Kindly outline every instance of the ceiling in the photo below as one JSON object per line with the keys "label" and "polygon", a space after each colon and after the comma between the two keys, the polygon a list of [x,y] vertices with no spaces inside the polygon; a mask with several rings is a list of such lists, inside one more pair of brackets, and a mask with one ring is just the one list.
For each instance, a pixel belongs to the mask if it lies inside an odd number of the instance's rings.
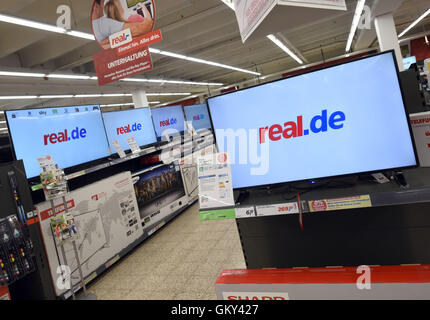
{"label": "ceiling", "polygon": [[[234,11],[219,0],[155,0],[157,11],[156,28],[161,28],[164,40],[152,46],[156,48],[222,63],[228,65],[259,72],[264,76],[298,67],[296,62],[265,37],[250,40],[242,43]],[[97,42],[0,22],[0,70],[22,68],[27,71],[62,72],[94,75],[92,55],[100,50]],[[216,87],[163,84],[142,84],[119,82],[101,87],[94,80],[76,80],[40,79],[9,77],[0,77],[0,95],[78,94],[89,93],[129,93],[143,88],[148,92],[186,92],[194,94],[206,93],[211,94]],[[334,18],[319,22],[317,18],[311,23],[298,25],[282,32],[284,36],[306,59],[309,64],[343,55],[356,6],[356,0],[346,0],[348,10],[338,12]],[[159,55],[152,54],[154,69],[143,74],[144,77],[178,80],[220,82],[227,86],[246,81],[250,84],[262,81],[254,75]],[[92,0],[19,0],[19,1],[0,1],[0,13],[55,25],[58,16],[56,11],[57,5],[66,4],[72,8],[72,29],[91,33],[89,14]],[[95,103],[103,104],[132,102],[132,97],[98,98],[35,100],[0,100],[0,109]],[[395,22],[399,32],[430,7],[429,0],[403,0],[401,5],[395,12]],[[408,36],[430,30],[430,21],[429,17],[406,35]],[[375,30],[369,31],[364,49],[377,45]],[[166,103],[179,98],[165,95],[164,97],[150,97],[148,101],[158,101]],[[382,0],[369,1],[365,2],[370,6]]]}

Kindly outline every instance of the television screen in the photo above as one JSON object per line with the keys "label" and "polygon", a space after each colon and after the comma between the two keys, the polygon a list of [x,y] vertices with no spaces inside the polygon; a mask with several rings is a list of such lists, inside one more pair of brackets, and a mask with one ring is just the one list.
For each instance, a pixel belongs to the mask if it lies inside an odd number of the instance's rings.
{"label": "television screen", "polygon": [[134,137],[140,146],[145,146],[153,144],[157,142],[153,124],[151,117],[150,108],[138,108],[128,110],[103,113],[104,122],[111,151],[111,153],[116,153],[116,150],[113,145],[113,141],[117,140],[124,151],[129,150],[130,148],[127,142],[127,138]]}
{"label": "television screen", "polygon": [[403,59],[404,66],[405,70],[408,70],[412,64],[417,62],[416,57],[414,56],[410,57],[408,57]]}
{"label": "television screen", "polygon": [[37,159],[42,156],[51,155],[60,168],[66,168],[103,158],[108,156],[108,144],[99,105],[90,105],[88,106],[81,106],[35,109],[24,109],[6,111],[6,116],[16,157],[23,160],[28,178],[33,178],[41,174]]}
{"label": "television screen", "polygon": [[184,132],[185,124],[184,115],[182,110],[182,106],[178,105],[179,106],[173,106],[157,108],[152,109],[152,116],[155,129],[157,137],[162,137],[164,131],[168,136],[173,135]]}
{"label": "television screen", "polygon": [[188,122],[192,122],[193,127],[196,131],[204,129],[210,129],[211,125],[209,116],[206,104],[201,104],[199,105],[185,106],[184,109],[186,120]]}
{"label": "television screen", "polygon": [[289,182],[413,166],[417,165],[415,149],[399,83],[398,70],[392,52],[388,52],[316,71],[207,99],[219,152],[230,152],[233,187],[240,188]]}

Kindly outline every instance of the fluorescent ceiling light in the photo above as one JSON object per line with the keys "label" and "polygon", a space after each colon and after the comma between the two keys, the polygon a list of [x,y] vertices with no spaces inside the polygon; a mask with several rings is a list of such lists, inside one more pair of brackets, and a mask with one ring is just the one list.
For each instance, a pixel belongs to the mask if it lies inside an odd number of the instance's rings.
{"label": "fluorescent ceiling light", "polygon": [[57,99],[62,98],[72,98],[75,96],[73,95],[42,95],[38,97],[41,99],[54,99],[59,98]]}
{"label": "fluorescent ceiling light", "polygon": [[20,72],[16,72],[0,71],[0,76],[5,76],[22,77],[45,77],[45,74],[39,73],[30,73]]}
{"label": "fluorescent ceiling light", "polygon": [[409,26],[402,32],[398,35],[399,38],[406,34],[406,33],[414,27],[420,22],[428,15],[430,14],[430,9],[429,9],[423,14]]}
{"label": "fluorescent ceiling light", "polygon": [[235,9],[234,5],[233,0],[220,0],[228,6],[228,7],[234,11],[235,11]]}
{"label": "fluorescent ceiling light", "polygon": [[125,106],[131,106],[135,104],[133,103],[119,103],[117,104],[112,104],[100,105],[100,107],[110,107]]}
{"label": "fluorescent ceiling light", "polygon": [[81,94],[73,96],[76,98],[88,98],[97,97],[101,97],[104,95],[100,94]]}
{"label": "fluorescent ceiling light", "polygon": [[173,80],[153,79],[133,78],[124,78],[126,79],[121,79],[121,81],[130,82],[138,82],[159,83],[180,84],[198,85],[207,86],[218,86],[223,85],[222,83],[202,82],[185,81],[179,80]]}
{"label": "fluorescent ceiling light", "polygon": [[0,131],[8,131],[8,128],[0,128]]}
{"label": "fluorescent ceiling light", "polygon": [[26,27],[28,27],[42,30],[47,31],[59,33],[63,33],[63,34],[67,32],[65,29],[61,28],[51,25],[37,22],[28,20],[0,14],[0,21],[19,25]]}
{"label": "fluorescent ceiling light", "polygon": [[149,104],[157,104],[161,102],[159,101],[151,101],[153,102],[149,102]]}
{"label": "fluorescent ceiling light", "polygon": [[295,54],[288,48],[277,38],[272,34],[268,35],[267,34],[267,38],[271,40],[273,42],[280,48],[295,60],[300,64],[303,64],[303,61]]}
{"label": "fluorescent ceiling light", "polygon": [[0,124],[5,124],[7,122],[5,121],[0,121]]}
{"label": "fluorescent ceiling light", "polygon": [[39,97],[37,96],[33,96],[27,95],[25,96],[0,96],[0,100],[13,100],[30,99],[35,99]]}
{"label": "fluorescent ceiling light", "polygon": [[260,73],[240,68],[234,67],[227,65],[198,58],[196,58],[184,55],[171,52],[167,51],[163,51],[158,49],[153,48],[149,48],[150,52],[180,59],[194,62],[204,64],[215,66],[223,68],[241,72],[256,75],[261,75]]}
{"label": "fluorescent ceiling light", "polygon": [[[92,34],[83,32],[70,30],[70,31],[55,26],[24,19],[14,17],[0,14],[0,21],[19,25],[32,28],[53,32],[60,33],[72,36],[86,39],[91,40],[96,40]],[[260,75],[260,73],[255,72],[222,64],[209,61],[201,59],[189,57],[181,54],[178,54],[153,48],[148,48],[151,53],[159,54],[185,60],[192,61],[199,63],[207,64],[216,66],[237,71],[251,74],[256,75]]]}
{"label": "fluorescent ceiling light", "polygon": [[89,76],[79,75],[75,75],[57,74],[48,74],[47,77],[50,78],[67,79],[72,79],[85,80],[89,80],[92,78]]}
{"label": "fluorescent ceiling light", "polygon": [[189,95],[192,93],[146,93],[146,96],[184,96]]}
{"label": "fluorescent ceiling light", "polygon": [[91,34],[78,31],[67,31],[66,35],[67,34],[71,36],[77,37],[90,40],[95,40],[95,39],[94,35]]}
{"label": "fluorescent ceiling light", "polygon": [[354,37],[363,11],[364,10],[365,0],[359,0],[357,3],[356,11],[355,11],[351,28],[347,42],[346,51],[347,52],[349,52],[351,48]]}

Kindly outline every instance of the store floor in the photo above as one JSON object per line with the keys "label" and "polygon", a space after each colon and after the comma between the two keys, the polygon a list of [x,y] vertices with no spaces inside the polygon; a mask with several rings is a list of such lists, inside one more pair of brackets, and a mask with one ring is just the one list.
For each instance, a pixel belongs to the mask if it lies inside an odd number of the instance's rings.
{"label": "store floor", "polygon": [[98,300],[115,300],[119,299],[132,300],[171,300],[175,299],[206,300],[216,299],[214,284],[222,269],[229,269],[246,268],[243,256],[237,228],[234,220],[205,221],[199,221],[198,203],[189,208],[173,221],[137,248],[127,257],[119,261],[108,271],[88,287],[88,291],[97,295]]}

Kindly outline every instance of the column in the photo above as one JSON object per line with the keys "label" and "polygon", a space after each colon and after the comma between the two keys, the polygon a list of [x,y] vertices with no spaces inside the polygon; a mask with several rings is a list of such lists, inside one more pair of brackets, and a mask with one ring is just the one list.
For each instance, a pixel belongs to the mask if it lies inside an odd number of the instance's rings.
{"label": "column", "polygon": [[147,99],[146,92],[143,90],[139,90],[132,93],[133,103],[135,104],[135,108],[138,108],[149,107],[149,104]]}
{"label": "column", "polygon": [[403,58],[401,52],[397,34],[393,17],[392,13],[385,14],[375,17],[375,27],[380,48],[381,52],[394,49],[396,56],[398,65],[400,71],[404,71]]}

